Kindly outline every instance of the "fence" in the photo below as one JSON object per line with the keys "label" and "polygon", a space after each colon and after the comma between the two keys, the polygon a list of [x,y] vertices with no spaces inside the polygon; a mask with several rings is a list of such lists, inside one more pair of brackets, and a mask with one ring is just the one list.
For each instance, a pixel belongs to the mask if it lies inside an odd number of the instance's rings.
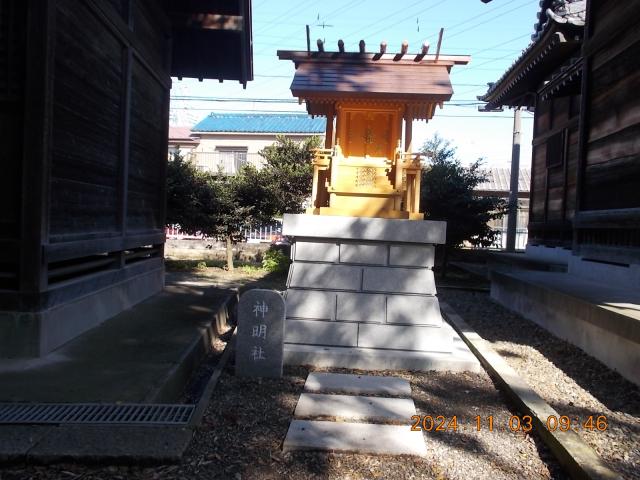
{"label": "fence", "polygon": [[[495,249],[506,249],[507,243],[507,231],[506,227],[493,228],[499,232],[499,234],[494,243],[490,248]],[[515,250],[524,250],[526,246],[528,238],[528,230],[525,228],[516,229],[516,233]]]}
{"label": "fence", "polygon": [[[266,225],[253,229],[245,229],[243,233],[246,242],[253,243],[270,242],[282,233],[282,222],[277,220],[274,223]],[[193,234],[187,234],[181,231],[178,225],[174,225],[166,227],[166,238],[180,240],[186,239],[193,240],[199,239],[197,240],[208,238],[204,235],[199,233]]]}
{"label": "fence", "polygon": [[189,159],[194,162],[199,169],[211,172],[221,172],[228,175],[235,175],[243,165],[249,164],[261,169],[265,162],[264,158],[257,153],[248,153],[245,151],[198,151],[190,153]]}

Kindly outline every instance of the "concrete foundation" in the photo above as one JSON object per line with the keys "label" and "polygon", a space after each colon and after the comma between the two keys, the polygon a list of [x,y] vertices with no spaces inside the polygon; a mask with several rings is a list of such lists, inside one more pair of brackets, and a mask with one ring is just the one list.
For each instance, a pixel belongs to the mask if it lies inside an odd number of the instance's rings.
{"label": "concrete foundation", "polygon": [[637,289],[626,289],[582,279],[567,273],[542,272],[536,271],[498,272],[492,272],[491,297],[508,308],[535,322],[557,336],[577,346],[629,380],[640,386],[640,294]]}
{"label": "concrete foundation", "polygon": [[161,291],[164,285],[164,268],[159,261],[157,268],[127,278],[118,283],[112,284],[99,290],[77,297],[40,311],[32,312],[0,312],[0,358],[24,358],[44,356],[88,330],[95,327],[110,318]]}
{"label": "concrete foundation", "polygon": [[[371,369],[447,369],[447,359],[453,359],[460,351],[454,347],[455,332],[442,321],[432,268],[434,261],[434,244],[444,242],[446,223],[439,222],[353,217],[298,215],[284,215],[283,233],[294,238],[286,295],[287,313],[285,324],[285,362],[289,364],[306,364]],[[451,361],[451,368],[456,370],[464,364],[472,371],[477,366],[475,360],[466,356],[462,362]]]}

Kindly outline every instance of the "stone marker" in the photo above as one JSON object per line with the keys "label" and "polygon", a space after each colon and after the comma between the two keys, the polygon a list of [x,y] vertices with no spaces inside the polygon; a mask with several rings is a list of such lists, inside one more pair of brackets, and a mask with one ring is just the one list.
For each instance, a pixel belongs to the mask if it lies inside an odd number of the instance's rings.
{"label": "stone marker", "polygon": [[283,297],[275,291],[262,289],[254,289],[242,294],[238,306],[238,327],[236,349],[236,375],[240,376],[261,377],[282,377],[285,304]]}

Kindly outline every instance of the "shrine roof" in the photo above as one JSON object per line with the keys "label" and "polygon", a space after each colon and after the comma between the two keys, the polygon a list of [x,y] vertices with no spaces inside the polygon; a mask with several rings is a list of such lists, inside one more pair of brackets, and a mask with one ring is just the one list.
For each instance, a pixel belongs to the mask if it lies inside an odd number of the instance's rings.
{"label": "shrine roof", "polygon": [[557,74],[557,69],[566,62],[573,63],[570,58],[579,51],[585,19],[586,0],[540,0],[541,10],[538,14],[538,20],[535,25],[531,43],[496,82],[490,83],[487,92],[477,99],[487,102],[486,109],[491,109],[503,106],[533,106],[533,96],[528,94],[536,91],[541,84]]}
{"label": "shrine roof", "polygon": [[382,54],[351,52],[328,52],[278,51],[278,58],[292,60],[296,65],[296,71],[291,87],[293,95],[301,98],[321,99],[360,98],[428,102],[437,103],[451,99],[453,91],[449,77],[449,71],[453,65],[469,63],[469,56],[455,56],[416,54]]}

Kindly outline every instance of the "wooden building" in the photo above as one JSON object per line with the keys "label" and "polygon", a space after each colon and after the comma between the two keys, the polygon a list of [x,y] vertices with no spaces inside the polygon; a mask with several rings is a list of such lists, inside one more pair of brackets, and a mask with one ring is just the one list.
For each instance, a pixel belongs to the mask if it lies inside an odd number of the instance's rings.
{"label": "wooden building", "polygon": [[640,386],[640,229],[640,31],[640,1],[590,0],[543,0],[533,41],[508,71],[481,98],[490,108],[502,106],[527,107],[535,110],[532,166],[529,241],[525,255],[501,254],[500,267],[491,271],[491,295],[495,300],[579,347],[631,381]]}
{"label": "wooden building", "polygon": [[314,173],[312,197],[313,206],[306,212],[311,214],[410,219],[422,220],[424,216],[419,207],[421,162],[419,155],[412,153],[412,121],[432,119],[437,106],[441,107],[453,94],[449,74],[452,66],[468,64],[469,56],[440,56],[440,41],[435,54],[428,54],[428,44],[424,45],[418,54],[408,54],[408,46],[405,42],[398,53],[386,53],[387,44],[383,42],[378,53],[366,53],[364,41],[360,42],[360,52],[344,52],[344,43],[340,40],[338,52],[325,52],[323,42],[318,40],[319,52],[278,51],[279,59],[294,61],[296,71],[291,87],[293,95],[306,102],[308,114],[326,116],[325,149],[318,152],[314,161]]}
{"label": "wooden building", "polygon": [[35,356],[46,354],[91,327],[163,289],[164,200],[169,104],[170,76],[236,80],[245,83],[252,79],[250,0],[155,1],[149,0],[3,0],[0,4],[0,135],[2,146],[2,173],[0,177],[0,357]]}
{"label": "wooden building", "polygon": [[532,43],[497,82],[480,99],[487,102],[487,107],[527,107],[535,110],[529,232],[529,245],[535,248],[561,247],[580,259],[629,268],[640,263],[640,146],[640,100],[637,94],[640,84],[640,37],[636,22],[640,14],[640,1],[616,2],[612,0],[543,0]]}

